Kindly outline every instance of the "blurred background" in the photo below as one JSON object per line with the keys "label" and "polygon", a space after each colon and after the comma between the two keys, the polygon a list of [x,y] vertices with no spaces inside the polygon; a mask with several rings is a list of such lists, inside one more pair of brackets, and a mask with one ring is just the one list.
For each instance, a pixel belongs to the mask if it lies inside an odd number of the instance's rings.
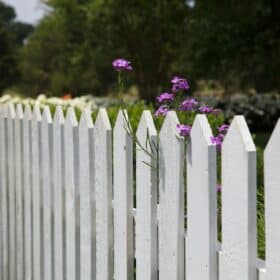
{"label": "blurred background", "polygon": [[153,103],[157,94],[170,88],[170,80],[173,75],[185,76],[190,82],[192,95],[206,99],[208,103],[226,110],[228,120],[233,114],[244,114],[253,129],[263,131],[272,128],[280,114],[280,99],[279,95],[280,83],[280,0],[230,0],[226,1],[208,0],[43,0],[1,0],[0,8],[0,92],[11,95],[35,97],[41,94],[47,96],[72,97],[89,95],[99,97],[114,98],[116,90],[116,74],[112,69],[111,61],[119,56],[131,60],[135,71],[126,74],[126,96],[128,100],[143,100],[147,103]]}
{"label": "blurred background", "polygon": [[[48,104],[53,114],[56,105],[74,106],[78,117],[84,107],[89,107],[93,112],[93,119],[100,106],[107,107],[109,117],[113,124],[119,109],[116,84],[117,74],[112,67],[112,60],[120,57],[131,60],[134,70],[125,74],[125,88],[122,98],[126,103],[132,128],[136,130],[142,110],[148,108],[154,111],[156,105],[155,97],[162,92],[170,90],[170,80],[175,75],[186,77],[191,85],[190,94],[203,103],[223,110],[219,117],[208,115],[210,124],[217,131],[217,120],[228,123],[236,113],[244,115],[253,135],[257,147],[258,187],[258,242],[259,256],[263,258],[265,253],[264,222],[263,159],[263,150],[280,114],[280,0],[95,0],[0,0],[0,102],[32,103],[39,101],[42,105]],[[179,119],[183,124],[188,116],[180,112]],[[155,117],[155,124],[159,130],[162,121]]]}

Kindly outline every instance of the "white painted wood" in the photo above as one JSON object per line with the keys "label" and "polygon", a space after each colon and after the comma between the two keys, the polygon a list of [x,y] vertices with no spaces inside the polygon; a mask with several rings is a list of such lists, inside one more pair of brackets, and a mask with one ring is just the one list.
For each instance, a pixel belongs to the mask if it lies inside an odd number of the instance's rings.
{"label": "white painted wood", "polygon": [[210,139],[212,132],[207,119],[205,115],[197,115],[195,119],[187,146],[187,227],[186,250],[186,279],[217,280],[217,216],[216,177],[216,146],[212,144]]}
{"label": "white painted wood", "polygon": [[266,278],[266,269],[264,268],[260,268],[258,271],[258,280],[265,280]]}
{"label": "white painted wood", "polygon": [[129,133],[130,126],[127,113],[128,112],[119,110],[113,133],[113,160],[114,158],[113,167],[114,209],[114,269],[115,267],[114,275],[114,279],[119,280],[133,280],[134,264],[133,232],[133,216],[132,212],[133,206],[133,142],[132,137]]}
{"label": "white painted wood", "polygon": [[136,280],[153,280],[157,279],[158,271],[157,256],[158,258],[157,233],[157,196],[158,192],[157,187],[157,134],[150,111],[143,111],[137,131],[136,136],[139,143],[136,147],[136,208],[137,212],[136,219],[136,238],[135,242],[136,248]]}
{"label": "white painted wood", "polygon": [[65,160],[63,151],[64,147],[64,119],[63,112],[60,106],[57,106],[54,117],[53,126],[53,186],[54,196],[53,194],[54,202],[54,280],[64,279],[64,265],[63,258],[65,257],[63,253],[63,217],[64,211],[63,202],[64,176],[64,164]]}
{"label": "white painted wood", "polygon": [[23,179],[22,153],[22,129],[23,109],[21,104],[18,104],[16,108],[15,123],[15,163],[14,161],[15,169],[15,180],[16,188],[15,192],[16,206],[16,255],[17,277],[18,280],[24,280],[23,268],[24,270],[23,264],[24,266],[23,255],[23,185],[22,187]]}
{"label": "white painted wood", "polygon": [[7,150],[7,115],[8,109],[6,105],[1,105],[0,124],[0,168],[1,174],[0,178],[1,186],[1,241],[1,272],[0,270],[1,279],[5,280],[8,279],[9,261],[8,256],[9,246],[9,239],[8,232],[9,228],[8,219],[8,192],[7,163],[7,159],[8,155]]}
{"label": "white painted wood", "polygon": [[51,174],[51,164],[52,142],[52,119],[50,111],[48,106],[45,106],[43,112],[42,116],[41,129],[42,129],[41,136],[41,144],[42,166],[42,181],[43,213],[43,268],[44,280],[52,280],[52,236],[51,215],[52,207]]}
{"label": "white painted wood", "polygon": [[79,124],[79,176],[80,178],[79,183],[80,205],[80,274],[81,272],[80,279],[85,280],[95,279],[92,272],[92,257],[91,230],[92,228],[91,223],[93,222],[91,219],[91,197],[90,170],[90,134],[93,128],[93,124],[90,111],[86,110],[82,114]]}
{"label": "white painted wood", "polygon": [[236,116],[231,125],[225,138],[222,149],[222,184],[223,188],[222,195],[222,252],[220,256],[220,280],[256,280],[257,274],[256,262],[257,254],[256,231],[256,149],[243,116]]}
{"label": "white painted wood", "polygon": [[280,226],[279,222],[280,212],[280,119],[278,122],[268,143],[264,153],[264,168],[265,190],[265,208],[266,242],[266,271],[265,280],[275,280],[279,278],[280,272]]}
{"label": "white painted wood", "polygon": [[41,115],[40,108],[38,104],[36,104],[33,109],[33,113],[32,117],[31,126],[32,133],[31,138],[31,155],[32,159],[31,163],[32,173],[32,215],[33,233],[32,238],[33,242],[32,246],[33,250],[33,272],[32,274],[34,279],[40,279],[42,276],[42,243],[41,220],[41,196],[40,167],[41,157],[40,153],[41,123]]}
{"label": "white painted wood", "polygon": [[95,156],[94,151],[94,140],[95,142],[94,133],[94,128],[92,122],[92,117],[90,123],[90,128],[88,128],[89,144],[89,180],[91,192],[90,191],[90,195],[91,201],[90,199],[91,206],[90,204],[91,211],[90,215],[91,235],[91,263],[92,279],[96,279],[96,216],[95,185],[95,173],[94,160]]}
{"label": "white painted wood", "polygon": [[177,133],[176,126],[179,122],[175,112],[169,112],[166,117],[160,132],[159,141],[159,178],[160,182],[159,187],[159,280],[168,280],[172,279],[176,280],[180,280],[184,278],[184,195],[183,178],[184,156],[184,144],[182,139]]}
{"label": "white painted wood", "polygon": [[258,259],[257,261],[257,265],[258,271],[257,270],[258,276],[258,278],[256,279],[261,280],[265,280],[266,273],[265,262],[266,261]]}
{"label": "white painted wood", "polygon": [[16,279],[16,222],[15,188],[15,141],[14,131],[15,125],[15,109],[13,104],[8,104],[8,117],[7,122],[8,136],[7,140],[8,146],[7,153],[8,151],[8,194],[9,200],[8,198],[9,208],[8,206],[9,214],[8,218],[9,226],[9,279]]}
{"label": "white painted wood", "polygon": [[94,144],[95,162],[94,160],[95,172],[96,210],[96,257],[97,261],[96,266],[96,280],[111,280],[113,277],[113,231],[112,208],[112,134],[111,127],[106,110],[100,108],[96,121],[94,129],[95,140]]}
{"label": "white painted wood", "polygon": [[[2,181],[0,178],[0,279],[4,278],[3,277],[2,275],[3,271],[3,239],[2,241],[4,226],[2,216],[3,209],[2,208],[2,200],[3,202],[2,195],[3,195],[2,188]],[[1,130],[2,126],[1,124],[2,120],[2,109],[3,105],[1,103],[0,106],[0,128]],[[1,160],[1,155],[0,158],[0,176],[2,175],[1,168],[2,163]],[[1,142],[1,137],[2,131],[0,130],[0,140]],[[1,146],[0,148],[0,153],[1,151]]]}
{"label": "white painted wood", "polygon": [[28,280],[32,280],[32,228],[31,219],[32,211],[31,213],[32,201],[31,199],[32,195],[32,190],[31,185],[32,179],[31,172],[32,174],[31,167],[31,124],[32,114],[30,106],[26,105],[24,110],[23,127],[23,181],[24,203],[24,279]]}
{"label": "white painted wood", "polygon": [[76,220],[76,189],[77,179],[75,175],[75,166],[76,162],[75,153],[77,143],[76,140],[75,135],[77,131],[77,127],[78,125],[75,113],[73,108],[69,108],[67,112],[65,123],[65,148],[64,152],[65,156],[65,200],[66,238],[66,276],[65,276],[67,280],[75,280],[77,275],[76,272],[77,271],[76,264],[77,260],[76,256],[77,252],[76,247],[76,230],[75,226]]}
{"label": "white painted wood", "polygon": [[90,174],[89,172],[90,178],[89,177],[90,183],[90,187],[91,191],[90,195],[91,199],[91,211],[90,215],[91,227],[91,261],[92,279],[96,279],[96,209],[95,188],[95,173],[94,160],[95,156],[94,151],[94,144],[95,140],[94,129],[93,127],[89,129],[89,162]]}

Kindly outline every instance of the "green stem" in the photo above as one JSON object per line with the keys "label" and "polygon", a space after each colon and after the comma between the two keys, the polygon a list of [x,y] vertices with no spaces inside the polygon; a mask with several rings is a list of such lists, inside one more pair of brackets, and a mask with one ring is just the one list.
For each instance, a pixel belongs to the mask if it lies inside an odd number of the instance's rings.
{"label": "green stem", "polygon": [[124,85],[122,77],[122,73],[120,70],[118,73],[118,99],[122,101],[122,94],[124,90]]}

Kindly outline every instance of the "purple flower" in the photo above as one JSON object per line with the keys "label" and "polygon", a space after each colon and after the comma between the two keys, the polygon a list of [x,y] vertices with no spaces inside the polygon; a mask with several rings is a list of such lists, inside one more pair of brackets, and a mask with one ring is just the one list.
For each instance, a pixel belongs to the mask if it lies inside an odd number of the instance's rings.
{"label": "purple flower", "polygon": [[221,150],[222,144],[224,137],[224,135],[222,134],[218,134],[220,135],[210,137],[211,141],[212,144],[216,145],[217,149],[220,150]]}
{"label": "purple flower", "polygon": [[176,129],[177,127],[177,130],[181,136],[186,137],[188,137],[190,134],[191,130],[191,126],[182,124],[177,124]]}
{"label": "purple flower", "polygon": [[199,110],[201,113],[208,114],[213,112],[213,108],[208,106],[201,106],[199,109]]}
{"label": "purple flower", "polygon": [[181,77],[176,76],[171,80],[172,86],[172,92],[176,92],[175,93],[181,90],[188,90],[190,87],[188,82],[185,78],[181,78]]}
{"label": "purple flower", "polygon": [[169,111],[167,106],[166,105],[161,105],[157,110],[156,109],[155,116],[159,117],[157,116],[165,116],[168,112]]}
{"label": "purple flower", "polygon": [[174,100],[174,95],[171,93],[165,92],[160,95],[156,97],[157,101],[161,103],[165,102],[169,102]]}
{"label": "purple flower", "polygon": [[222,190],[222,186],[219,184],[217,184],[216,186],[216,190],[219,194]]}
{"label": "purple flower", "polygon": [[125,59],[120,58],[115,60],[114,60],[112,64],[115,70],[119,72],[120,71],[128,71],[132,70],[131,62]]}
{"label": "purple flower", "polygon": [[181,78],[177,77],[179,76],[174,76],[172,80],[171,81],[172,84],[176,84],[179,83]]}
{"label": "purple flower", "polygon": [[191,98],[187,99],[185,99],[180,105],[179,109],[182,111],[190,111],[194,109],[194,106],[198,104],[198,103],[195,99]]}
{"label": "purple flower", "polygon": [[212,114],[216,114],[216,115],[221,113],[222,111],[223,110],[217,108],[212,110]]}
{"label": "purple flower", "polygon": [[226,133],[229,127],[229,125],[225,124],[222,125],[218,127],[218,131],[221,133]]}

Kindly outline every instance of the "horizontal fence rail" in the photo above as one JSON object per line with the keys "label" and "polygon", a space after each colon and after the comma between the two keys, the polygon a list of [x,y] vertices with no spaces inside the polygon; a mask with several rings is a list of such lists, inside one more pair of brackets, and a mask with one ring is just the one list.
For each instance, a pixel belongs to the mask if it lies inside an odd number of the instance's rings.
{"label": "horizontal fence rail", "polygon": [[218,240],[218,219],[216,186],[217,178],[217,149],[211,142],[212,131],[205,115],[197,115],[188,142],[179,136],[176,127],[179,122],[175,112],[168,113],[159,132],[155,128],[151,111],[143,111],[135,136],[132,131],[126,110],[119,111],[115,124],[111,124],[105,109],[100,109],[94,123],[90,111],[85,110],[78,121],[74,108],[68,108],[66,114],[58,105],[53,116],[47,106],[42,109],[38,104],[33,107],[9,104],[0,107],[0,280],[173,280],[280,280],[280,120],[276,126],[267,146],[264,157],[266,240],[266,262],[257,259],[256,149],[245,120],[242,116],[236,116],[233,120],[224,141],[221,154],[222,174],[221,244]]}

